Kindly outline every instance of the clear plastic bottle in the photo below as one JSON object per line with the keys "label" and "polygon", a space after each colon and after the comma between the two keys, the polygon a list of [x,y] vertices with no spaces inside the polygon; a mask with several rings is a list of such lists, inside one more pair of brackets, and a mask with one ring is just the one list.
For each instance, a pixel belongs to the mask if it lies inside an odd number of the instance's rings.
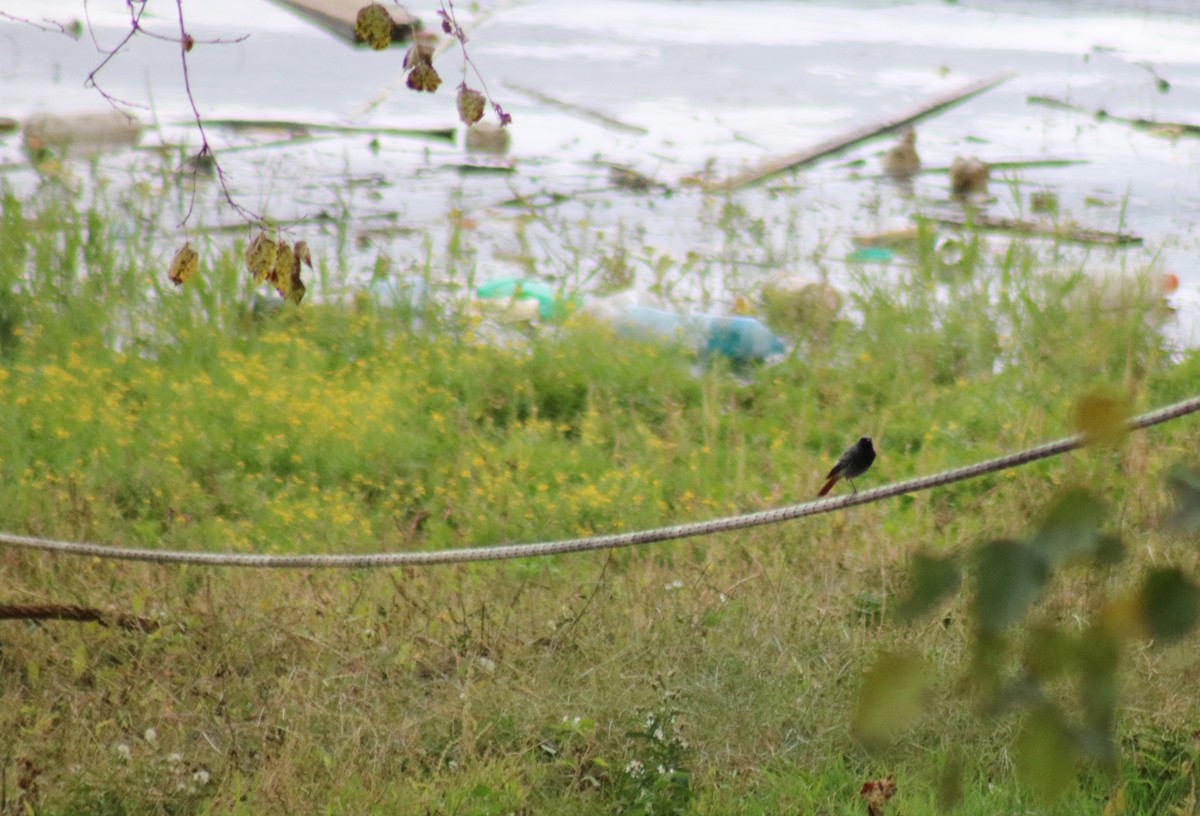
{"label": "clear plastic bottle", "polygon": [[737,362],[759,360],[786,351],[784,343],[759,320],[746,316],[686,315],[643,306],[630,306],[617,316],[613,324],[620,333],[641,338],[657,338],[680,343],[703,355],[719,354]]}

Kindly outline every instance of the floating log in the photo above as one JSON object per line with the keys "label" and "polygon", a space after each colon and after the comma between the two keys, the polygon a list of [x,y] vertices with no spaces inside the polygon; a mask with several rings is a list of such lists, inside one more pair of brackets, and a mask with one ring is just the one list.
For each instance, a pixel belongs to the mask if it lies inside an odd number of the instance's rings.
{"label": "floating log", "polygon": [[29,117],[24,124],[24,143],[27,150],[35,153],[49,148],[70,156],[89,155],[105,151],[132,147],[137,143],[143,128],[141,122],[136,118],[112,109],[98,112],[70,115],[39,113]]}
{"label": "floating log", "polygon": [[[272,0],[278,5],[287,9],[308,20],[342,40],[354,45],[362,45],[363,41],[355,35],[355,24],[359,10],[369,4],[370,0]],[[391,3],[383,3],[394,23],[391,36],[393,45],[401,44],[412,37],[413,33],[421,28],[420,21],[410,15],[399,6]]]}
{"label": "floating log", "polygon": [[414,137],[454,142],[457,128],[408,128],[364,125],[356,126],[317,123],[292,120],[256,119],[207,119],[203,122],[208,126],[238,130],[269,130],[303,134],[311,132],[342,134],[364,134]]}
{"label": "floating log", "polygon": [[1183,122],[1156,120],[1139,117],[1129,117],[1112,114],[1103,109],[1098,109],[1094,111],[1051,97],[1032,95],[1026,98],[1028,104],[1075,112],[1092,116],[1099,121],[1111,121],[1124,123],[1141,130],[1178,135],[1200,135],[1200,124]]}
{"label": "floating log", "polygon": [[970,98],[991,89],[1015,76],[1016,72],[1009,71],[971,83],[956,90],[933,98],[907,111],[876,123],[862,126],[797,152],[772,159],[756,167],[733,176],[723,182],[710,185],[709,189],[719,191],[730,191],[746,187],[789,169],[798,169],[828,156],[838,154],[851,147],[894,131],[945,110]]}
{"label": "floating log", "polygon": [[970,215],[959,213],[942,212],[938,213],[925,213],[917,216],[941,224],[1048,237],[1078,243],[1113,246],[1141,245],[1144,239],[1136,234],[1098,230],[1069,223],[1055,223],[986,215],[978,212]]}
{"label": "floating log", "polygon": [[540,91],[517,83],[506,81],[505,86],[543,103],[610,128],[640,135],[645,135],[649,133],[648,129],[643,127],[626,123],[604,113],[584,106],[562,100]]}

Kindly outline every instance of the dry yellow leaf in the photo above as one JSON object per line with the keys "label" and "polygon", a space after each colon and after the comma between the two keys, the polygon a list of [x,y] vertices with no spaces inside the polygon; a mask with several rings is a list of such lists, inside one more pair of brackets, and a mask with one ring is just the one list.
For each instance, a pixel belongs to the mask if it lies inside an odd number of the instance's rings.
{"label": "dry yellow leaf", "polygon": [[277,250],[274,264],[268,279],[270,283],[280,290],[280,294],[286,297],[283,289],[291,279],[295,258],[293,249],[281,240],[277,244]]}
{"label": "dry yellow leaf", "polygon": [[171,281],[177,286],[181,285],[198,270],[198,253],[190,247],[190,243],[186,243],[177,252],[173,258],[169,267],[168,274]]}
{"label": "dry yellow leaf", "polygon": [[285,286],[277,286],[278,290],[283,297],[299,305],[306,294],[306,287],[301,278],[301,266],[302,262],[312,269],[311,253],[305,241],[297,241],[291,253],[292,259],[291,269]]}
{"label": "dry yellow leaf", "polygon": [[418,91],[435,92],[440,85],[442,80],[431,64],[426,62],[416,64],[407,77],[406,83],[409,88]]}
{"label": "dry yellow leaf", "polygon": [[268,237],[265,232],[260,232],[251,242],[245,252],[246,264],[256,283],[260,283],[270,280],[273,276],[278,248],[275,241]]}
{"label": "dry yellow leaf", "polygon": [[460,119],[463,123],[469,126],[474,124],[482,118],[485,106],[485,99],[481,93],[462,84],[459,88],[457,96],[457,106]]}
{"label": "dry yellow leaf", "polygon": [[355,24],[355,34],[356,40],[368,44],[373,50],[382,50],[388,48],[392,41],[393,20],[389,12],[384,6],[377,3],[373,3],[359,9]]}

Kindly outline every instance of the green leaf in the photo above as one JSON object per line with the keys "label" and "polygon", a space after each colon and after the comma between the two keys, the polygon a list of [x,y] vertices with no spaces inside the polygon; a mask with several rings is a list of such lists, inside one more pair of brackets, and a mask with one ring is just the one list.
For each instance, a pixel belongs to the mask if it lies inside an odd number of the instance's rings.
{"label": "green leaf", "polygon": [[914,723],[922,713],[924,696],[930,680],[927,668],[918,654],[906,652],[884,654],[866,674],[860,694],[854,720],[855,730],[863,740],[869,743],[881,743],[893,739]]}
{"label": "green leaf", "polygon": [[1178,568],[1164,568],[1149,571],[1140,590],[1140,606],[1143,624],[1152,638],[1162,643],[1168,643],[1186,636],[1194,629],[1200,614],[1200,591]]}
{"label": "green leaf", "polygon": [[1079,746],[1085,756],[1110,768],[1115,764],[1117,755],[1113,737],[1116,725],[1116,714],[1120,691],[1119,675],[1120,653],[1120,641],[1115,633],[1101,626],[1093,626],[1082,633],[1078,642],[1080,700],[1082,704],[1084,728],[1079,737]]}
{"label": "green leaf", "polygon": [[1119,536],[1110,534],[1099,534],[1094,555],[1098,564],[1105,566],[1114,566],[1122,562],[1125,556],[1125,546]]}
{"label": "green leaf", "polygon": [[1030,546],[1044,557],[1051,566],[1056,566],[1075,556],[1096,554],[1099,550],[1102,542],[1099,530],[1101,521],[1105,513],[1105,506],[1087,490],[1076,488],[1061,492],[1042,515],[1039,525],[1030,542]]}
{"label": "green leaf", "polygon": [[1177,507],[1168,520],[1168,525],[1174,530],[1181,533],[1189,533],[1200,529],[1200,471],[1182,466],[1175,466],[1168,475],[1168,484],[1175,495]]}
{"label": "green leaf", "polygon": [[975,581],[976,587],[972,610],[985,631],[997,631],[1021,620],[1027,608],[1038,596],[1048,577],[1048,570],[1045,558],[1021,542],[1009,540],[996,540],[985,544],[978,550]]}
{"label": "green leaf", "polygon": [[908,597],[900,603],[897,612],[903,620],[912,620],[930,613],[944,599],[955,592],[961,583],[961,577],[957,558],[953,556],[940,557],[918,552],[912,559],[910,584]]}
{"label": "green leaf", "polygon": [[1023,663],[1031,675],[1043,683],[1065,674],[1076,665],[1077,655],[1077,644],[1070,634],[1060,628],[1048,625],[1030,626],[1024,645]]}
{"label": "green leaf", "polygon": [[1021,782],[1031,788],[1039,798],[1048,803],[1058,799],[1074,786],[1076,774],[1074,745],[1063,716],[1057,707],[1048,704],[1039,707],[1028,714],[1014,744],[1017,775]]}
{"label": "green leaf", "polygon": [[946,760],[938,775],[936,795],[937,804],[942,812],[950,812],[957,808],[963,798],[963,779],[964,763],[962,757],[957,753],[953,753]]}

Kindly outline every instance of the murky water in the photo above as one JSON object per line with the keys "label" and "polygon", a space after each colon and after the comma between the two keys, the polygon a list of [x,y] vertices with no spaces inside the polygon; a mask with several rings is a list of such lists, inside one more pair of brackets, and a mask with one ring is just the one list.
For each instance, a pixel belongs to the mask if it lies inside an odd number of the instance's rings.
{"label": "murky water", "polygon": [[[624,2],[617,0],[548,0],[503,5],[472,34],[469,51],[493,95],[513,117],[513,173],[464,172],[462,145],[393,136],[326,136],[284,147],[242,148],[275,135],[210,131],[221,160],[239,203],[280,219],[352,212],[355,233],[380,224],[411,226],[415,233],[381,231],[352,244],[341,260],[353,278],[365,279],[382,251],[401,273],[450,240],[452,208],[466,214],[475,279],[526,274],[529,268],[572,282],[629,273],[643,285],[665,275],[680,280],[674,294],[713,309],[775,268],[842,279],[856,233],[907,226],[914,211],[944,208],[949,187],[945,175],[919,175],[911,192],[873,177],[890,139],[868,143],[797,174],[787,174],[732,196],[734,207],[679,182],[708,168],[719,177],[912,107],[918,102],[1005,69],[1019,72],[1014,80],[917,126],[924,164],[943,167],[960,154],[989,160],[1086,159],[1086,164],[1000,173],[993,176],[991,213],[1027,214],[1032,191],[1053,191],[1062,217],[1096,229],[1132,231],[1147,238],[1141,249],[1069,251],[1092,266],[1157,264],[1180,277],[1181,339],[1200,341],[1200,137],[1173,138],[1079,113],[1027,104],[1033,94],[1123,116],[1200,123],[1200,7],[1191,1],[946,3]],[[206,0],[183,4],[196,39],[249,37],[240,43],[198,46],[189,57],[193,94],[204,115],[399,127],[454,126],[453,90],[462,73],[455,49],[437,62],[446,83],[437,95],[416,94],[402,87],[402,49],[379,53],[355,50],[268,2]],[[0,19],[0,116],[103,109],[104,101],[82,81],[129,28],[124,2],[91,2],[91,31],[79,41]],[[198,145],[179,71],[179,46],[142,37],[97,77],[108,93],[147,107],[138,114],[161,125],[141,142]],[[549,106],[506,85],[518,83],[646,129],[645,135],[619,131]],[[4,12],[32,19],[70,20],[81,12],[78,0],[8,0]],[[664,184],[647,193],[613,191],[605,161],[628,165]],[[212,183],[205,184],[198,217],[204,223],[237,223]],[[144,152],[107,156],[101,172],[127,180],[129,167],[160,161]],[[519,195],[548,202],[547,193],[567,196],[530,219],[521,209],[499,205]],[[331,254],[338,238],[331,227],[310,223],[295,232]],[[18,136],[0,137],[0,162],[23,162]],[[167,3],[148,25],[168,35],[178,30]],[[17,187],[35,189],[36,174],[17,168],[4,174]],[[407,6],[436,30],[435,3]],[[172,200],[165,217],[168,234],[179,219]]]}

